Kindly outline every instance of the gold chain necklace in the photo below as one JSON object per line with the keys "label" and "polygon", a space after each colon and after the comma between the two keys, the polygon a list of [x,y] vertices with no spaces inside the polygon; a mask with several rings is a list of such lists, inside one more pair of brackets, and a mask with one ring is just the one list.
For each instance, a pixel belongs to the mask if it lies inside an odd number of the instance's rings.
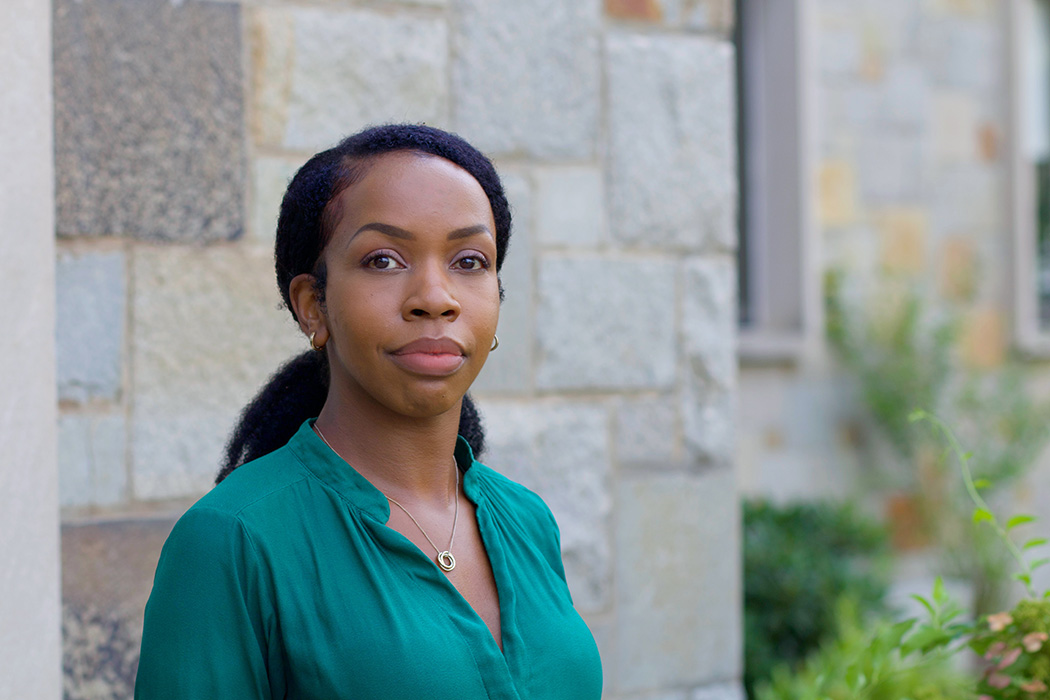
{"label": "gold chain necklace", "polygon": [[[418,522],[406,508],[396,500],[384,493],[383,495],[392,503],[400,508],[413,522],[437,553],[435,561],[444,572],[451,572],[456,567],[456,561],[451,552],[458,522],[459,496],[460,475],[458,465],[455,466],[456,482],[454,522],[448,548],[441,552]],[[316,424],[312,428],[322,440],[333,452],[341,457],[337,451],[332,447]]]}

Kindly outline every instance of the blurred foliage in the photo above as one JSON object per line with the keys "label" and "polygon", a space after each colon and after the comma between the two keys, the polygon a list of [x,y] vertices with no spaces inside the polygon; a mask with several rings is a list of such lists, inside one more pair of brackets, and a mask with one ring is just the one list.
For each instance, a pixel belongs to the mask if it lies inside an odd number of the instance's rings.
{"label": "blurred foliage", "polygon": [[829,272],[826,279],[827,338],[847,369],[857,378],[864,403],[876,429],[895,450],[899,464],[877,464],[877,478],[891,487],[914,495],[924,532],[943,553],[946,574],[971,580],[975,589],[975,613],[988,612],[1002,604],[1004,573],[1009,565],[992,536],[972,526],[969,502],[947,467],[944,451],[931,436],[907,419],[914,408],[923,408],[947,417],[966,442],[982,447],[969,466],[976,477],[1003,491],[1025,475],[1050,438],[1050,402],[1035,401],[1024,387],[1024,369],[1012,361],[999,368],[981,370],[963,367],[954,354],[959,324],[950,308],[933,314],[914,290],[891,286],[874,314],[849,306],[844,300],[844,276],[839,272]]}
{"label": "blurred foliage", "polygon": [[[898,622],[870,621],[848,597],[841,600],[836,610],[837,632],[796,670],[784,665],[775,669],[770,680],[758,684],[755,700],[1048,700],[1050,690],[1050,591],[1038,596],[1033,585],[1033,572],[1050,561],[1033,553],[1047,544],[1047,538],[1034,537],[1019,546],[1011,535],[1017,528],[1035,521],[1031,515],[1018,514],[1003,523],[980,493],[992,486],[987,481],[975,478],[969,466],[975,456],[963,450],[954,432],[938,418],[922,410],[911,413],[910,420],[929,424],[954,458],[972,508],[972,522],[995,534],[1000,546],[1020,570],[1012,577],[1025,585],[1026,595],[1008,612],[990,613],[977,622],[967,621],[960,606],[948,596],[942,580],[937,578],[930,598],[914,596],[926,610],[926,620],[911,619]],[[981,665],[974,674],[962,672],[963,651],[977,652]]]}
{"label": "blurred foliage", "polygon": [[842,595],[848,595],[863,614],[882,611],[888,576],[888,538],[884,529],[849,506],[820,503],[778,507],[765,502],[745,502],[743,510],[744,526],[745,687],[752,698],[756,681],[768,677],[776,665],[785,663],[793,668],[835,631],[834,604]]}
{"label": "blurred foliage", "polygon": [[911,649],[904,640],[914,626],[913,619],[895,624],[880,621],[872,628],[861,615],[855,603],[844,597],[836,606],[836,633],[794,673],[786,666],[777,667],[768,682],[760,684],[754,697],[761,700],[973,700],[973,680],[953,667],[950,651],[938,650],[909,659]]}

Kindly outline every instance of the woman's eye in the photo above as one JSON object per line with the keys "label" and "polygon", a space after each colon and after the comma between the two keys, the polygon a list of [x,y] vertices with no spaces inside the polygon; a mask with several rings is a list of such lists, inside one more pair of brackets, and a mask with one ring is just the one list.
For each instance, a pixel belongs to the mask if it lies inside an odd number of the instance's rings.
{"label": "woman's eye", "polygon": [[369,257],[366,261],[366,266],[372,269],[382,270],[395,269],[401,266],[393,256],[381,253]]}
{"label": "woman's eye", "polygon": [[469,255],[458,259],[455,264],[461,269],[466,270],[479,270],[487,267],[487,263],[485,259],[479,256]]}

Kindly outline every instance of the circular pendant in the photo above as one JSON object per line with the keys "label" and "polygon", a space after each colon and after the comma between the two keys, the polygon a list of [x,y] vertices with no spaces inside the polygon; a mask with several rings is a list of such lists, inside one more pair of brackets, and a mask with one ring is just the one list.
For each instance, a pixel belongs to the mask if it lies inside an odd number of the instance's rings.
{"label": "circular pendant", "polygon": [[455,559],[451,552],[446,550],[438,554],[436,558],[437,563],[442,570],[446,572],[452,571],[456,565]]}

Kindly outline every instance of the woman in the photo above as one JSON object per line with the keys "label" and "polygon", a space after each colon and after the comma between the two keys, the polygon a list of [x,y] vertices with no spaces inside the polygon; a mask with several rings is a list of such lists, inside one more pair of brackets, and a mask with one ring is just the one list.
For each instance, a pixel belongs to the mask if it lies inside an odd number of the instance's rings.
{"label": "woman", "polygon": [[600,663],[593,639],[572,604],[565,582],[555,521],[539,497],[474,460],[483,436],[466,392],[497,343],[495,332],[502,292],[498,276],[510,236],[510,215],[498,176],[487,159],[455,135],[422,126],[394,125],[369,129],[312,158],[291,181],[280,211],[275,252],[278,287],[312,349],[283,367],[246,410],[232,438],[218,485],[179,519],[163,550],[146,613],[136,698],[304,698],[309,699],[492,698],[597,700],[602,692]]}

